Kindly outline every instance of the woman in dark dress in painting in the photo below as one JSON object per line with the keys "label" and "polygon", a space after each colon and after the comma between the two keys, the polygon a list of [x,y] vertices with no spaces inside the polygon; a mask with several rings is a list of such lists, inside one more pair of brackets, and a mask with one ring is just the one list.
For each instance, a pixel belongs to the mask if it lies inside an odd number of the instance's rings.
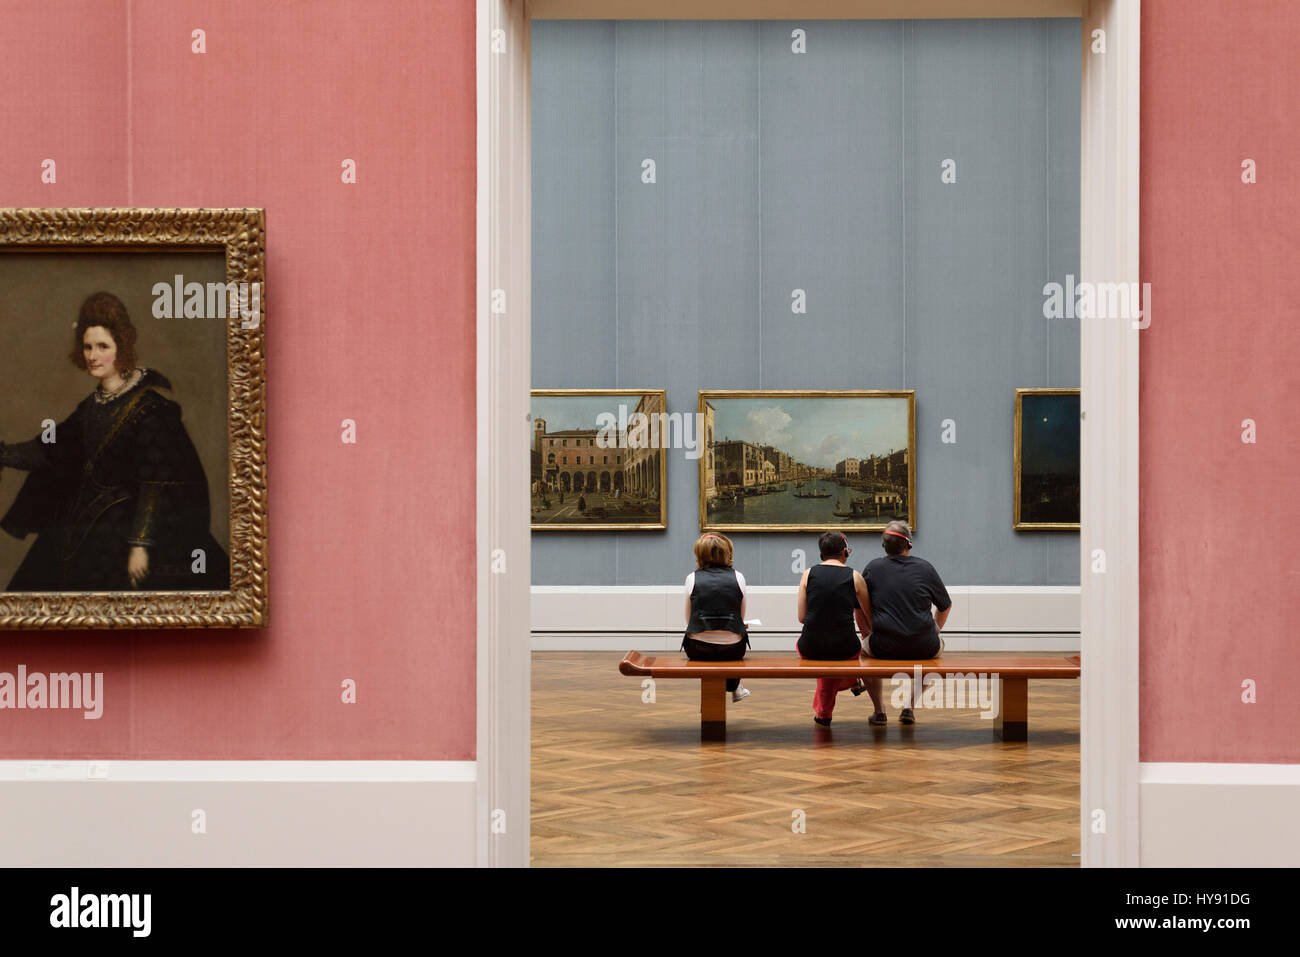
{"label": "woman in dark dress in painting", "polygon": [[182,422],[180,405],[157,391],[172,388],[163,374],[136,365],[136,331],[122,302],[107,292],[90,295],[80,308],[71,360],[100,382],[64,422],[31,440],[13,445],[0,444],[0,465],[29,473],[12,507],[0,522],[0,528],[19,539],[36,532],[37,538],[8,585],[8,591],[228,590],[230,560],[210,533],[208,485],[196,450]]}

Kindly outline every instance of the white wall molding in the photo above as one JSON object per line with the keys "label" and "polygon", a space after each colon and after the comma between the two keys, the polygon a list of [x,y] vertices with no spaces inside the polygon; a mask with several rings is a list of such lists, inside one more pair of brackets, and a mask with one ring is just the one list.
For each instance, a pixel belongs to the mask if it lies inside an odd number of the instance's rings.
{"label": "white wall molding", "polygon": [[[580,651],[668,653],[679,651],[681,633],[634,632],[614,634],[566,633],[533,634],[531,647],[534,652]],[[944,633],[945,647],[947,651],[1041,653],[1079,653],[1079,639],[1077,635],[988,634],[973,635]],[[751,648],[755,653],[794,651],[798,632],[751,634]]]}
{"label": "white wall molding", "polygon": [[1279,825],[1292,819],[1300,802],[1300,765],[1258,764],[1142,763],[1140,769],[1141,864],[1145,867],[1300,867],[1300,829]]}
{"label": "white wall molding", "polygon": [[474,821],[477,796],[475,761],[152,761],[0,760],[0,861],[11,867],[470,867],[476,863]]}
{"label": "white wall molding", "polygon": [[[477,141],[476,412],[477,761],[480,786],[476,813],[477,859],[480,866],[527,866],[529,859],[530,809],[530,655],[519,654],[528,630],[530,566],[529,455],[531,342],[530,22],[525,0],[476,0]],[[493,299],[505,310],[494,312]]]}
{"label": "white wall molding", "polygon": [[[677,649],[684,624],[684,587],[664,586],[532,586],[531,593],[532,646],[534,650],[617,650],[667,651]],[[946,645],[954,650],[1079,651],[1079,586],[948,586],[954,604],[944,634]],[[751,646],[756,650],[789,650],[800,629],[796,616],[796,586],[748,586],[746,616],[761,619],[762,625],[751,627]]]}
{"label": "white wall molding", "polygon": [[1300,787],[1300,764],[1220,763],[1143,762],[1140,767],[1140,780],[1143,785],[1260,785],[1265,786],[1278,785]]}
{"label": "white wall molding", "polygon": [[[1081,649],[1081,853],[1084,866],[1137,866],[1139,862],[1139,443],[1139,331],[1128,318],[1081,319]],[[1081,188],[1080,282],[1136,284],[1139,280],[1140,52],[1140,0],[1087,0],[1082,15]],[[1104,35],[1105,52],[1093,52],[1095,30]]]}
{"label": "white wall molding", "polygon": [[476,781],[476,763],[472,761],[308,760],[99,760],[14,759],[0,761],[0,782],[65,780],[70,781],[201,782],[390,782],[472,783]]}

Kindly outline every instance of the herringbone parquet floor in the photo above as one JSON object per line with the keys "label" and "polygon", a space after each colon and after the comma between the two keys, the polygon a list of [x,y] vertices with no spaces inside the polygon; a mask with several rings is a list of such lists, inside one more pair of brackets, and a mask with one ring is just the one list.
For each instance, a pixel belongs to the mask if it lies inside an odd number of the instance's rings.
{"label": "herringbone parquet floor", "polygon": [[[729,706],[726,743],[699,742],[699,682],[659,679],[653,703],[643,703],[641,680],[618,674],[620,654],[607,652],[542,652],[532,655],[532,863],[536,866],[1077,866],[1079,846],[1079,695],[1076,681],[1029,682],[1029,743],[998,743],[976,710],[920,710],[914,727],[903,729],[892,706],[887,730],[869,728],[869,700],[842,693],[830,729],[811,722],[812,680],[756,680],[749,699]],[[803,834],[791,828],[802,816]]]}

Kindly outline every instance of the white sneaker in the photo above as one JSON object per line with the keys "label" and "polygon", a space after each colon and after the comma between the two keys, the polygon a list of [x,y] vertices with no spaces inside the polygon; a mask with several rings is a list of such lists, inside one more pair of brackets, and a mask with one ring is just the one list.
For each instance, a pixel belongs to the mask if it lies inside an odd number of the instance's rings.
{"label": "white sneaker", "polygon": [[742,686],[738,686],[736,690],[732,694],[732,699],[733,703],[738,702],[750,695],[750,691]]}

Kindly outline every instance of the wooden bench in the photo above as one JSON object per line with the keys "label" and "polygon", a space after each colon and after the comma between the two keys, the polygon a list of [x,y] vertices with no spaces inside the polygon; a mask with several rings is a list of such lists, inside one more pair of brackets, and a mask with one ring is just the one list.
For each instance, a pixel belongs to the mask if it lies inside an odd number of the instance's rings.
{"label": "wooden bench", "polygon": [[1080,656],[1038,657],[958,653],[924,661],[875,659],[863,656],[855,660],[821,661],[787,657],[775,658],[750,657],[734,662],[689,661],[679,654],[653,655],[632,651],[620,662],[619,669],[623,675],[700,680],[701,684],[701,740],[725,740],[727,693],[725,689],[726,678],[755,679],[793,678],[800,679],[870,677],[890,678],[901,673],[912,677],[919,666],[923,678],[932,674],[957,677],[973,674],[999,678],[999,706],[993,730],[996,738],[1007,741],[1026,741],[1028,732],[1027,685],[1029,679],[1079,679],[1081,666]]}

